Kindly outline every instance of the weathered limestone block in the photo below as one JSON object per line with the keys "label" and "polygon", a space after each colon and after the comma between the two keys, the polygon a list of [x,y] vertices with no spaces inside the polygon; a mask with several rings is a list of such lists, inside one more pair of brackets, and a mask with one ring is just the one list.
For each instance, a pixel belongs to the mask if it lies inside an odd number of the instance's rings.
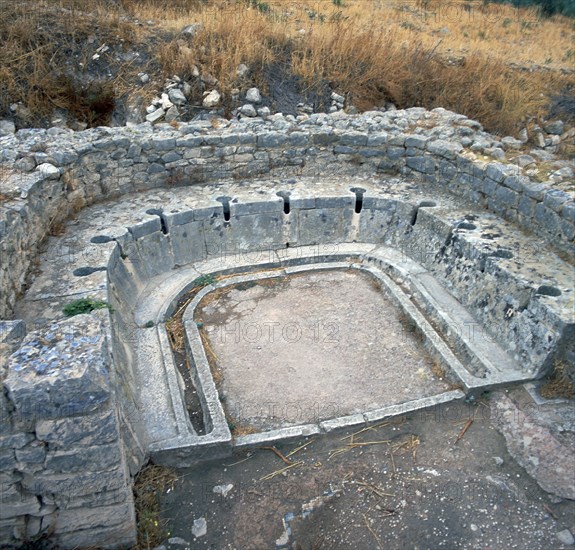
{"label": "weathered limestone block", "polygon": [[35,496],[30,494],[26,495],[21,492],[17,484],[2,483],[0,495],[0,520],[6,520],[11,518],[15,518],[29,514],[36,514],[40,512],[41,507],[39,499]]}
{"label": "weathered limestone block", "polygon": [[34,441],[31,444],[15,451],[16,458],[19,463],[25,465],[25,466],[30,465],[43,464],[46,457],[46,446],[42,442]]}
{"label": "weathered limestone block", "polygon": [[0,450],[11,449],[20,449],[22,448],[35,439],[33,433],[17,433],[17,434],[0,437]]}
{"label": "weathered limestone block", "polygon": [[80,315],[66,320],[57,322],[42,330],[30,333],[25,339],[21,348],[10,357],[7,367],[7,374],[4,384],[19,416],[23,418],[48,419],[87,414],[96,410],[109,400],[110,396],[108,365],[106,342],[101,329],[100,321],[95,317],[88,315]]}
{"label": "weathered limestone block", "polygon": [[451,142],[444,140],[433,140],[435,141],[430,141],[426,144],[426,148],[430,153],[450,159],[455,159],[458,153],[459,153],[463,150],[463,146],[456,142]]}
{"label": "weathered limestone block", "polygon": [[51,451],[56,451],[76,446],[104,445],[117,440],[117,433],[116,417],[113,410],[108,410],[101,412],[97,412],[87,416],[66,418],[51,420],[39,420],[36,424],[36,438],[49,444]]}
{"label": "weathered limestone block", "polygon": [[521,408],[512,397],[501,392],[497,392],[492,401],[492,411],[491,422],[502,433],[505,438],[509,452],[528,473],[535,478],[539,485],[546,491],[557,495],[562,498],[575,499],[575,477],[573,473],[573,465],[575,461],[575,456],[572,450],[558,439],[557,434],[551,432],[548,426],[537,420],[535,408]]}
{"label": "weathered limestone block", "polygon": [[120,463],[121,459],[121,454],[119,442],[115,442],[107,445],[97,445],[92,447],[80,448],[62,451],[51,451],[46,454],[45,468],[45,472],[62,473],[82,472],[91,471],[100,471],[114,466]]}
{"label": "weathered limestone block", "polygon": [[61,505],[66,505],[73,499],[90,494],[106,491],[112,491],[124,489],[126,484],[126,477],[123,468],[116,468],[108,471],[92,472],[83,472],[72,475],[66,473],[47,475],[32,475],[24,472],[21,483],[23,488],[32,494],[43,495],[43,500],[49,503],[48,495],[53,495],[54,503]]}
{"label": "weathered limestone block", "polygon": [[87,530],[63,533],[59,533],[56,538],[57,543],[65,548],[71,548],[86,547],[91,545],[86,541],[98,541],[98,546],[109,549],[131,548],[134,544],[136,539],[136,531],[135,522],[131,524],[120,524],[114,527],[108,528],[91,528]]}
{"label": "weathered limestone block", "polygon": [[60,510],[57,515],[55,530],[55,534],[79,531],[86,529],[103,528],[108,528],[117,525],[129,522],[133,515],[133,507],[128,503],[122,503],[109,506],[105,506],[90,508],[81,508]]}

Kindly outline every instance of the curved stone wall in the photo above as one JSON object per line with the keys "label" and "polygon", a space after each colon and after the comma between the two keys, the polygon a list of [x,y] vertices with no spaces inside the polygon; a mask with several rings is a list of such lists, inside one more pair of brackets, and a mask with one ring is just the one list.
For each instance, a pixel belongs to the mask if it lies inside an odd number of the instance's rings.
{"label": "curved stone wall", "polygon": [[[47,130],[21,130],[14,137],[0,138],[0,147],[11,152],[9,161],[25,158],[31,163],[16,162],[3,185],[3,194],[11,198],[2,209],[2,258],[11,268],[2,270],[0,282],[5,292],[1,297],[0,314],[8,316],[21,290],[37,246],[55,224],[94,202],[148,189],[263,176],[325,177],[331,174],[386,173],[402,174],[427,184],[435,184],[535,233],[560,250],[574,254],[575,204],[569,194],[532,181],[515,165],[482,160],[474,153],[498,144],[492,136],[481,131],[479,123],[441,109],[430,111],[414,108],[390,113],[374,112],[356,116],[318,114],[301,121],[275,115],[266,120],[244,119],[232,122],[206,122],[182,124],[176,129],[166,124],[125,128],[103,128],[75,133],[54,128]],[[32,173],[18,172],[17,166],[37,167]]]}
{"label": "curved stone wall", "polygon": [[[109,547],[128,545],[135,539],[135,524],[130,481],[150,453],[138,371],[138,351],[133,344],[149,319],[141,298],[162,287],[170,298],[185,286],[186,265],[210,274],[238,268],[225,263],[239,253],[249,255],[251,264],[282,265],[281,255],[306,250],[304,261],[343,259],[376,267],[403,288],[419,314],[431,319],[446,341],[471,365],[481,351],[460,328],[485,330],[495,372],[507,361],[526,378],[544,376],[558,359],[574,363],[572,266],[540,247],[543,241],[568,254],[573,254],[574,204],[570,196],[530,181],[515,166],[482,162],[472,156],[474,147],[493,145],[494,138],[482,132],[476,122],[443,110],[412,109],[395,113],[369,113],[355,117],[315,115],[306,120],[278,117],[221,124],[197,123],[94,130],[74,134],[57,130],[24,130],[0,142],[0,148],[13,147],[8,160],[21,168],[28,157],[33,172],[12,171],[1,186],[7,201],[0,207],[1,315],[8,318],[26,287],[26,279],[45,236],[58,233],[58,224],[94,203],[152,189],[169,189],[172,197],[142,209],[134,206],[129,222],[113,226],[102,218],[106,230],[92,235],[84,245],[102,250],[92,261],[88,255],[76,257],[66,268],[78,279],[95,277],[94,296],[110,302],[112,309],[36,327],[22,341],[23,327],[17,322],[2,322],[3,392],[0,396],[0,474],[3,484],[0,540],[21,540],[49,529],[64,547],[93,544]],[[534,232],[537,237],[528,237],[514,225]],[[68,280],[63,279],[61,292],[64,297]]]}

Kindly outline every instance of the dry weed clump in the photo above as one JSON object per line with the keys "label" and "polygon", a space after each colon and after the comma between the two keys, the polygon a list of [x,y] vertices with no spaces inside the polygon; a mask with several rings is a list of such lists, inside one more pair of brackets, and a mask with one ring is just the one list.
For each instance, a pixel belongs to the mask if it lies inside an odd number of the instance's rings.
{"label": "dry weed clump", "polygon": [[[57,109],[66,109],[77,118],[93,125],[106,123],[117,97],[125,93],[129,88],[121,83],[129,72],[129,66],[123,65],[121,78],[108,78],[109,63],[107,58],[137,41],[133,26],[120,18],[119,14],[105,8],[104,4],[96,2],[87,7],[85,2],[60,0],[34,3],[26,2],[9,2],[2,5],[3,12],[0,27],[0,112],[7,112],[10,104],[20,102],[26,107],[18,116],[26,123],[38,123]],[[92,59],[97,48],[107,43],[109,49]]]}
{"label": "dry weed clump", "polygon": [[162,543],[169,534],[166,530],[166,522],[160,518],[161,495],[168,487],[172,487],[177,478],[173,470],[159,465],[148,464],[136,476],[133,488],[136,512],[138,541],[133,550],[143,550],[153,548]]}
{"label": "dry weed clump", "polygon": [[[445,107],[481,121],[488,130],[510,134],[531,118],[543,116],[551,99],[575,84],[572,71],[575,65],[575,23],[566,17],[542,18],[535,9],[522,9],[475,0],[368,1],[364,0],[201,0],[96,0],[88,4],[80,0],[23,1],[6,4],[0,26],[0,113],[7,114],[10,104],[21,101],[31,124],[47,117],[57,108],[64,109],[91,126],[105,123],[119,100],[134,91],[147,97],[160,90],[164,78],[176,74],[193,82],[192,100],[201,100],[203,89],[196,72],[200,73],[209,86],[219,88],[228,104],[233,88],[255,84],[266,91],[269,72],[277,67],[301,79],[308,91],[328,86],[346,94],[361,111],[391,101],[399,107]],[[242,62],[250,67],[249,77],[240,82],[236,69]],[[192,23],[200,26],[193,37],[180,34],[181,28]],[[136,72],[144,70],[152,77],[149,85],[140,86]],[[535,65],[551,70],[525,70]],[[101,45],[108,48],[93,59]],[[127,54],[139,52],[136,62]]]}
{"label": "dry weed clump", "polygon": [[563,398],[568,399],[575,397],[575,384],[566,371],[566,366],[563,362],[556,364],[554,371],[548,381],[540,387],[539,392],[542,397],[549,399]]}

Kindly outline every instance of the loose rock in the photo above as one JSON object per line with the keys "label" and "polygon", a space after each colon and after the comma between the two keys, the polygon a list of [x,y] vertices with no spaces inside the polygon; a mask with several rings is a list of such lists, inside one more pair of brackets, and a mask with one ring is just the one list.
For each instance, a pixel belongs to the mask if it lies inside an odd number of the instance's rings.
{"label": "loose rock", "polygon": [[9,120],[0,120],[0,136],[11,135],[9,134],[14,134],[16,130],[14,122],[13,122]]}
{"label": "loose rock", "polygon": [[218,485],[213,488],[213,493],[218,494],[220,494],[225,498],[229,492],[233,489],[233,484],[227,484],[223,485]]}
{"label": "loose rock", "polygon": [[334,91],[331,95],[331,99],[336,102],[338,103],[342,103],[342,105],[345,101],[345,97],[335,92]]}
{"label": "loose rock", "polygon": [[545,124],[544,125],[544,130],[549,134],[557,135],[561,135],[564,131],[564,122],[561,120],[557,120],[555,121],[551,121]]}
{"label": "loose rock", "polygon": [[244,104],[240,109],[240,113],[245,116],[250,117],[255,117],[257,116],[257,112],[254,106],[250,104]]}
{"label": "loose rock", "polygon": [[161,105],[164,110],[168,110],[169,108],[173,106],[173,104],[170,100],[169,96],[165,93],[162,93],[161,100]]}
{"label": "loose rock", "polygon": [[262,99],[259,89],[254,87],[255,88],[250,88],[246,93],[246,101],[257,104],[261,103]]}
{"label": "loose rock", "polygon": [[180,114],[176,106],[173,106],[166,112],[165,116],[165,120],[167,123],[171,122],[175,120],[179,117]]}
{"label": "loose rock", "polygon": [[181,106],[186,104],[187,100],[183,92],[178,88],[174,88],[169,91],[168,96],[169,96],[169,100],[175,105]]}
{"label": "loose rock", "polygon": [[575,544],[575,539],[569,529],[564,530],[557,533],[557,539],[563,544],[567,546],[571,546]]}
{"label": "loose rock", "polygon": [[198,538],[207,535],[207,523],[205,518],[201,517],[202,518],[195,519],[193,523],[192,530],[193,535]]}
{"label": "loose rock", "polygon": [[258,116],[265,118],[271,115],[271,110],[267,107],[264,106],[264,107],[259,108],[257,111]]}
{"label": "loose rock", "polygon": [[164,109],[161,107],[146,116],[146,120],[149,122],[153,123],[158,121],[163,118],[165,113]]}
{"label": "loose rock", "polygon": [[202,27],[202,23],[193,23],[188,25],[187,25],[181,30],[181,34],[185,35],[189,38],[193,38]]}
{"label": "loose rock", "polygon": [[203,100],[203,106],[206,108],[211,108],[216,107],[219,103],[221,98],[221,94],[216,90],[211,90],[213,91],[209,92]]}
{"label": "loose rock", "polygon": [[238,67],[236,72],[238,77],[242,79],[247,77],[249,73],[249,68],[248,66],[244,64],[240,64]]}

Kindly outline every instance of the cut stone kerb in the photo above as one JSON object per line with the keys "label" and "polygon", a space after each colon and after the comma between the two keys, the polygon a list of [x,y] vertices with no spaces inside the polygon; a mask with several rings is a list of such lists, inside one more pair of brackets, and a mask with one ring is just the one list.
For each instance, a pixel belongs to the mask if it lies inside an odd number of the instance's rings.
{"label": "cut stone kerb", "polygon": [[[212,452],[225,453],[232,442],[228,427],[249,427],[260,435],[236,437],[234,443],[241,446],[255,437],[258,443],[289,439],[301,434],[319,433],[341,427],[361,424],[465,396],[461,390],[450,391],[444,380],[433,379],[432,366],[472,393],[494,386],[525,379],[525,375],[517,371],[499,372],[490,365],[478,376],[466,368],[400,287],[375,264],[386,265],[392,272],[415,275],[421,270],[412,261],[397,267],[397,253],[380,250],[378,256],[356,253],[358,262],[338,261],[338,253],[327,263],[318,263],[295,249],[291,249],[273,271],[265,267],[235,277],[230,273],[223,279],[200,290],[186,306],[183,319],[192,377],[203,408],[206,436],[198,436],[187,421],[183,423],[178,436],[166,443],[159,441],[152,446],[152,455],[161,462],[172,463],[176,454],[181,459],[185,448],[187,460],[194,456],[193,445],[210,444]],[[241,300],[231,309],[219,311],[219,305],[229,293],[258,292],[267,288],[282,290],[270,296],[265,323],[285,323],[281,333],[285,340],[283,349],[267,349],[254,340],[254,334],[264,334],[251,320],[253,332],[242,339],[242,327],[230,331],[240,336],[239,349],[214,340],[205,329],[215,325],[214,319],[241,321],[241,316],[252,307]],[[304,309],[321,303],[336,316],[336,320],[317,318],[310,328]],[[184,283],[174,299],[163,307],[159,317],[167,320],[193,285]],[[184,411],[181,378],[179,384],[167,386],[173,406]],[[330,278],[347,280],[346,298],[334,293]],[[305,282],[301,292],[284,293],[282,286],[292,280]],[[172,352],[168,339],[162,335],[160,340],[166,365],[170,364]],[[346,339],[340,342],[314,342],[314,337],[321,339],[323,329],[326,337],[341,333]],[[336,344],[342,348],[310,359],[324,345]],[[313,297],[318,288],[305,288],[306,277],[318,280],[323,291]],[[349,301],[354,295],[364,305],[353,311]],[[382,360],[382,356],[394,357],[395,365]],[[463,337],[459,347],[474,346]],[[350,247],[339,259],[352,256]],[[216,388],[213,373],[223,383]],[[261,368],[252,381],[250,371]],[[158,331],[166,334],[161,322]],[[307,374],[310,363],[317,363]],[[365,331],[368,323],[373,332]],[[392,350],[379,349],[390,345]],[[363,391],[371,386],[374,391]]]}
{"label": "cut stone kerb", "polygon": [[[535,308],[563,315],[568,297],[536,294],[537,288],[554,281],[553,277],[533,278],[530,305],[509,320],[498,307],[504,296],[524,295],[525,284],[506,266],[510,255],[501,253],[509,239],[492,239],[494,218],[458,210],[441,196],[409,195],[407,187],[390,191],[362,179],[359,186],[344,180],[334,183],[287,182],[253,188],[219,186],[202,191],[203,197],[191,199],[182,191],[180,199],[147,209],[140,222],[118,238],[108,266],[109,296],[114,312],[114,349],[119,374],[134,387],[147,449],[155,461],[181,465],[228,454],[234,446],[248,444],[247,436],[232,437],[229,427],[245,424],[258,431],[261,441],[274,441],[366,422],[433,404],[440,400],[476,395],[487,389],[533,379],[562,334],[560,325],[547,313],[556,340],[545,339],[545,348],[535,339],[516,341],[519,335],[532,330]],[[384,290],[386,299],[420,338],[421,345],[462,391],[410,395],[400,402],[355,395],[345,407],[328,411],[324,404],[337,402],[329,391],[310,406],[310,401],[290,407],[267,407],[265,415],[257,401],[226,390],[225,385],[217,387],[211,370],[205,330],[196,324],[193,312],[201,299],[211,292],[234,292],[230,284],[257,285],[259,280],[286,277],[300,272],[313,273],[321,269],[366,271]],[[199,279],[205,283],[215,279],[217,283],[201,289],[184,310],[182,330],[186,355],[173,353],[165,323],[186,301],[186,295]],[[358,362],[352,374],[376,363],[367,350],[365,361]],[[288,383],[277,393],[288,395],[305,381]],[[196,394],[198,415],[191,415],[191,393]],[[287,327],[286,340],[291,339],[298,329]],[[351,336],[345,351],[350,351],[357,342]],[[496,276],[500,282],[496,290],[489,282]],[[340,314],[352,309],[349,299]],[[490,298],[483,306],[475,297]],[[257,358],[258,350],[243,355]],[[354,385],[370,387],[363,379]],[[513,328],[524,324],[519,334]],[[214,354],[223,357],[228,349]],[[298,350],[301,359],[306,351]]]}

